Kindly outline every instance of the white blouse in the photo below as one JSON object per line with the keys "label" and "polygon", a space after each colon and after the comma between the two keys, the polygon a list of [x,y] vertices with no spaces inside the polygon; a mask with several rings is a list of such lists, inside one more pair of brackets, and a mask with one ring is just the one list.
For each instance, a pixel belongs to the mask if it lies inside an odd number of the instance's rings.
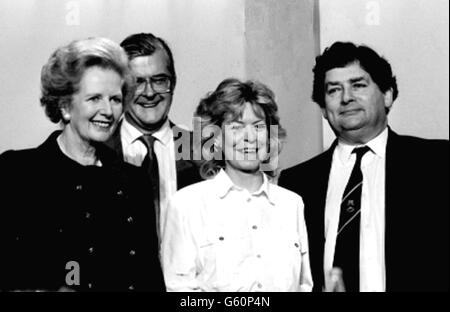
{"label": "white blouse", "polygon": [[309,261],[307,232],[303,212],[304,207],[301,197],[294,193],[269,182],[265,174],[263,183],[259,190],[253,193],[234,185],[223,169],[213,179],[194,184],[178,191],[172,198],[167,209],[166,222],[163,226],[162,261],[167,291],[226,291],[230,292],[243,291],[311,291],[313,285]]}

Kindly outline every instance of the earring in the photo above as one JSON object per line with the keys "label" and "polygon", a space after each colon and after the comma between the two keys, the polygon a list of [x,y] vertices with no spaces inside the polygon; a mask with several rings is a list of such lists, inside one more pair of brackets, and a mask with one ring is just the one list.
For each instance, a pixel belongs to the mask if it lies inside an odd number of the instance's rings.
{"label": "earring", "polygon": [[69,121],[70,119],[70,115],[68,113],[64,113],[63,115],[63,119],[66,121]]}

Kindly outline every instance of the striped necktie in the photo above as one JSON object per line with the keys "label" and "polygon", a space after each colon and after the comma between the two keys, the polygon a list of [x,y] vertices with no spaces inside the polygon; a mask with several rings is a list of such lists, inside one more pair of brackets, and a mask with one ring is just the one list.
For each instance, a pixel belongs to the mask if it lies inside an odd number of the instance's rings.
{"label": "striped necktie", "polygon": [[353,149],[352,153],[356,153],[356,160],[342,198],[340,210],[339,224],[337,236],[333,266],[341,268],[345,285],[346,291],[355,292],[359,292],[359,276],[360,240],[360,219],[361,199],[363,179],[363,175],[361,169],[361,162],[363,155],[371,149],[366,146]]}

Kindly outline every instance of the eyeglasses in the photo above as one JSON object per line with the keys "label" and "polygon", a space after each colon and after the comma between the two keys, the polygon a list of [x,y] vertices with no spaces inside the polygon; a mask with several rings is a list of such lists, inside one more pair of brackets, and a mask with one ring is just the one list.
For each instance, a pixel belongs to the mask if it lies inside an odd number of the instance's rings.
{"label": "eyeglasses", "polygon": [[139,76],[136,80],[137,89],[136,87],[137,92],[141,92],[145,90],[149,84],[154,93],[167,93],[171,92],[171,76],[161,75],[160,76],[156,76],[144,78],[140,77]]}

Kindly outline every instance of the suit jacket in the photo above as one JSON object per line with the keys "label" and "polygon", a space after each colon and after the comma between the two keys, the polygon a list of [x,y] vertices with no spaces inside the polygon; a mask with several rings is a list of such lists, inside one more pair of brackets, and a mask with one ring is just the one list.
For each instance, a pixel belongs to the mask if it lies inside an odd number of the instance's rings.
{"label": "suit jacket", "polygon": [[[410,136],[401,136],[389,129],[386,152],[385,209],[385,252],[386,274],[386,291],[448,291],[449,287],[449,157],[449,142],[445,140],[428,140]],[[333,153],[337,140],[327,151],[299,165],[283,171],[279,180],[279,184],[299,194],[305,203],[305,216],[310,244],[310,260],[315,286],[313,291],[321,291],[324,284],[323,259],[325,238],[324,229],[324,215],[329,176]]]}
{"label": "suit jacket", "polygon": [[[56,131],[38,148],[18,151],[8,151],[0,155],[0,194],[2,201],[0,212],[0,245],[2,249],[0,260],[0,290],[22,290],[33,289],[56,290],[64,285],[79,291],[164,291],[165,287],[158,255],[158,246],[155,226],[146,220],[155,218],[153,208],[142,209],[143,195],[148,186],[146,178],[141,171],[117,158],[111,150],[99,145],[96,151],[103,167],[83,166],[64,155],[55,140],[61,131]],[[72,268],[79,272],[80,284],[67,284],[66,276]],[[73,266],[65,267],[72,260],[79,264],[79,271]]]}
{"label": "suit jacket", "polygon": [[[193,134],[192,132],[181,128],[170,122],[171,129],[174,135],[175,149],[176,147],[179,154],[183,154],[181,149],[187,147],[176,143],[180,142],[182,138],[190,138],[190,147],[188,159],[182,158],[175,161],[177,176],[177,189],[180,189],[184,187],[203,180],[200,175],[199,168],[201,164],[201,160],[193,160]],[[120,122],[111,138],[106,143],[106,145],[113,149],[121,159],[124,159],[122,143],[120,131],[123,122]]]}

